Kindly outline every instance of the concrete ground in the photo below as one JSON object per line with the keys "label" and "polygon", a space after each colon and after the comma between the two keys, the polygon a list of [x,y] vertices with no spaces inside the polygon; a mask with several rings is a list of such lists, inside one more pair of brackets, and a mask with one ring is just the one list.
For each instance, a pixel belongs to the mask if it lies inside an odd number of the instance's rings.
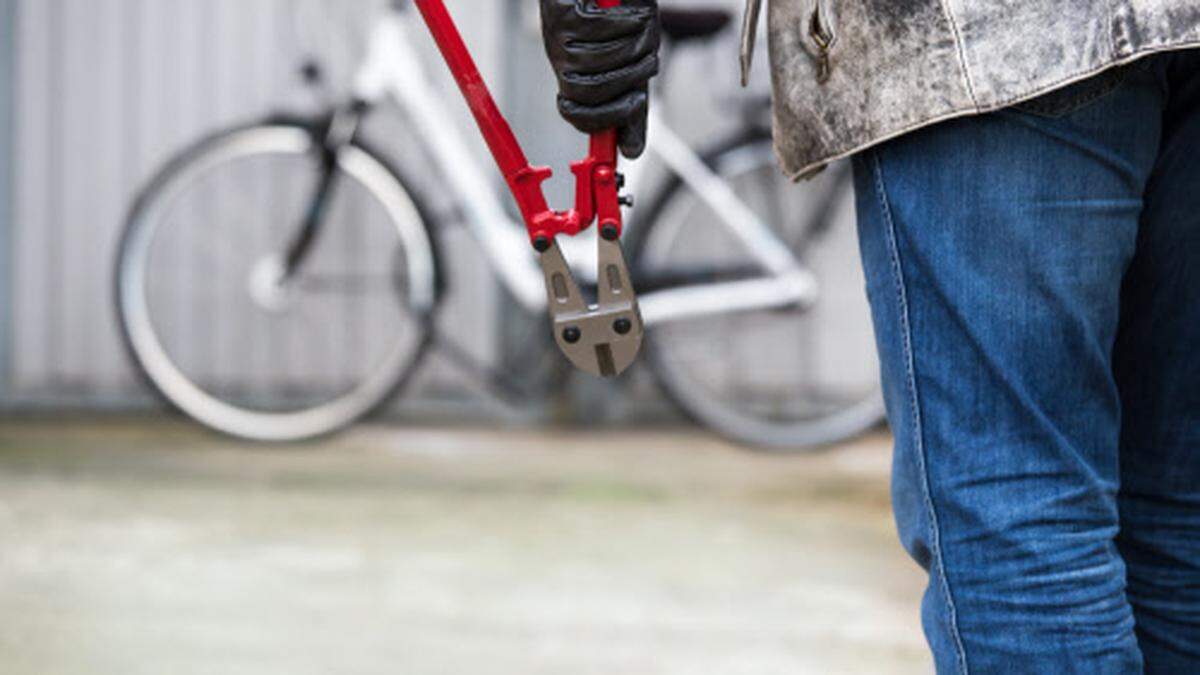
{"label": "concrete ground", "polygon": [[294,447],[243,446],[175,421],[17,421],[0,419],[0,671],[7,675],[88,674],[564,674],[661,674],[902,673],[931,671],[917,619],[922,576],[896,543],[887,498],[888,440],[881,435],[815,456],[782,458],[747,453],[700,434],[681,432],[596,433],[364,427],[320,444]]}

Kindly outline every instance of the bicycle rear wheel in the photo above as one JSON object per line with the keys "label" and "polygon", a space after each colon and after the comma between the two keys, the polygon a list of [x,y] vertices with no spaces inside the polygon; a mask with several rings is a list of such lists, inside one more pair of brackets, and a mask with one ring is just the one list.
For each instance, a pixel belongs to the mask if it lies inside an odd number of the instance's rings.
{"label": "bicycle rear wheel", "polygon": [[[878,368],[853,223],[852,188],[844,167],[835,167],[808,183],[792,184],[778,170],[768,134],[754,133],[720,147],[705,156],[706,163],[729,183],[737,195],[768,224],[818,279],[821,296],[810,307],[724,314],[654,326],[647,334],[647,352],[658,381],[671,398],[691,417],[736,441],[765,449],[796,451],[845,440],[879,423],[883,417]],[[644,215],[646,226],[634,231],[635,284],[642,290],[664,278],[669,285],[714,281],[763,273],[724,222],[680,180],[671,180]]]}
{"label": "bicycle rear wheel", "polygon": [[437,257],[421,206],[400,176],[374,153],[356,142],[339,151],[320,223],[293,274],[286,274],[288,255],[326,171],[322,164],[323,127],[299,122],[273,122],[216,134],[187,150],[159,174],[135,203],[127,222],[117,261],[116,292],[120,322],[128,349],[150,383],[166,400],[205,425],[235,436],[264,441],[287,441],[308,438],[335,431],[374,409],[407,379],[429,343],[431,317],[437,300]]}

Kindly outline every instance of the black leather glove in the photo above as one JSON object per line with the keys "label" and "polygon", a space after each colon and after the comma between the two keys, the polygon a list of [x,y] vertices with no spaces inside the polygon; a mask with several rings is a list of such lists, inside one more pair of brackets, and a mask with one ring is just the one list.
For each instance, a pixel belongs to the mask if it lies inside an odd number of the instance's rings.
{"label": "black leather glove", "polygon": [[635,159],[644,152],[647,126],[648,82],[658,71],[658,53],[660,34],[657,0],[623,0],[619,7],[599,9],[595,0],[540,0],[545,47],[559,84],[558,109],[564,118],[582,132],[591,133],[617,128],[621,154]]}

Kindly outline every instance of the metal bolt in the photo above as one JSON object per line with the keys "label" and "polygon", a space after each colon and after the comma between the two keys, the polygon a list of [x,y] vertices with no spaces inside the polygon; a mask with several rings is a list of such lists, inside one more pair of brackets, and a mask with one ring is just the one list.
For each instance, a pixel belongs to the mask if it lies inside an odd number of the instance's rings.
{"label": "metal bolt", "polygon": [[626,178],[624,174],[620,172],[616,172],[616,184],[619,189],[623,189],[626,184]]}
{"label": "metal bolt", "polygon": [[546,236],[540,235],[534,238],[533,245],[536,251],[543,253],[550,248],[551,242]]}
{"label": "metal bolt", "polygon": [[635,207],[634,206],[634,199],[633,195],[621,195],[618,199],[619,205],[631,208]]}
{"label": "metal bolt", "polygon": [[632,329],[632,322],[626,318],[619,318],[613,322],[613,328],[615,332],[621,335],[627,335]]}
{"label": "metal bolt", "polygon": [[609,223],[603,225],[601,228],[601,235],[605,240],[614,241],[618,239],[620,235],[619,230],[615,224]]}
{"label": "metal bolt", "polygon": [[582,337],[582,331],[577,327],[572,326],[564,329],[562,335],[564,341],[570,344],[576,344]]}

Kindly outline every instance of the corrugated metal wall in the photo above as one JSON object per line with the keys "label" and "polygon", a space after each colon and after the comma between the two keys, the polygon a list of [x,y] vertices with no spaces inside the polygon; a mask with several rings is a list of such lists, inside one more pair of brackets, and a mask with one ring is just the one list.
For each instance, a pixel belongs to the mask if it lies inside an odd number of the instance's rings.
{"label": "corrugated metal wall", "polygon": [[[16,0],[15,52],[13,180],[13,227],[7,235],[11,285],[8,289],[9,379],[4,396],[6,403],[91,406],[122,405],[145,399],[120,346],[111,296],[112,266],[121,223],[135,190],[170,154],[205,131],[279,107],[300,105],[305,97],[294,72],[305,48],[293,19],[300,0]],[[458,290],[446,318],[472,337],[471,349],[486,359],[493,350],[494,301],[491,280],[473,258],[471,243],[456,248],[454,277]],[[486,68],[498,43],[502,3],[458,0],[465,29]],[[421,377],[425,391],[453,391],[457,374],[436,364]],[[327,4],[343,15],[370,16],[378,3],[367,0]]]}

